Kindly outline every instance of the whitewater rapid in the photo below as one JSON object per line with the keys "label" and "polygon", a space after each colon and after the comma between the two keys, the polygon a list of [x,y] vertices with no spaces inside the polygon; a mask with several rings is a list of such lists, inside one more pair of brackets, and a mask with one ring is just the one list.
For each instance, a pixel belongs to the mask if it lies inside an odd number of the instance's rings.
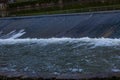
{"label": "whitewater rapid", "polygon": [[120,72],[120,20],[119,15],[120,17],[120,10],[115,12],[96,13],[80,14],[59,15],[45,16],[21,17],[9,18],[4,18],[0,19],[0,71],[7,71],[26,72],[30,72],[53,73],[57,74],[68,73],[89,73]]}
{"label": "whitewater rapid", "polygon": [[26,72],[34,72],[34,73],[38,72],[53,73],[57,74],[64,73],[90,73],[109,72],[120,72],[120,39],[100,38],[94,38],[84,37],[82,38],[42,38],[38,39],[36,38],[16,39],[0,39],[0,71],[7,71]]}
{"label": "whitewater rapid", "polygon": [[23,28],[22,30],[18,31],[15,30],[11,32],[6,35],[2,36],[0,40],[0,71],[7,71],[22,72],[26,72],[37,73],[37,72],[58,74],[65,73],[90,73],[109,72],[120,72],[120,38],[95,38],[86,37],[76,38],[65,37],[57,38],[54,37],[50,38],[21,38],[22,35],[26,34],[26,33]]}
{"label": "whitewater rapid", "polygon": [[85,37],[81,38],[45,38],[47,39],[43,38],[38,39],[36,38],[32,38],[18,39],[11,38],[5,39],[0,39],[0,45],[13,44],[28,43],[35,43],[44,45],[51,44],[57,44],[70,43],[74,43],[83,44],[97,46],[120,46],[120,39],[105,38],[94,38]]}

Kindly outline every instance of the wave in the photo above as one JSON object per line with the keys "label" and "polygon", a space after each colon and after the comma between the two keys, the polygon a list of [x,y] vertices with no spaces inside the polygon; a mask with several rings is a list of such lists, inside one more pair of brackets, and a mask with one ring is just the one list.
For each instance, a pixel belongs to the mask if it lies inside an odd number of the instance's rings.
{"label": "wave", "polygon": [[57,44],[72,43],[82,44],[87,45],[102,46],[120,46],[120,41],[119,37],[118,39],[104,38],[94,38],[84,37],[82,38],[45,38],[47,39],[43,38],[38,39],[36,38],[32,38],[18,39],[11,38],[7,39],[0,39],[0,45],[10,44],[14,44],[27,43],[34,43],[47,45],[48,44],[56,44],[57,42]]}

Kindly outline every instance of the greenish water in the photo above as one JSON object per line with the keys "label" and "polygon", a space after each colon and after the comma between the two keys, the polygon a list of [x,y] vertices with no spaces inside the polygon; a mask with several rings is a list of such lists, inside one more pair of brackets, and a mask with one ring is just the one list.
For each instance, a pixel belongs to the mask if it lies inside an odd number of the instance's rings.
{"label": "greenish water", "polygon": [[7,71],[26,72],[30,72],[34,73],[39,72],[59,74],[64,73],[91,73],[110,72],[120,72],[120,39],[116,39],[98,38],[100,39],[92,38],[51,38],[47,39],[0,39],[0,71]]}

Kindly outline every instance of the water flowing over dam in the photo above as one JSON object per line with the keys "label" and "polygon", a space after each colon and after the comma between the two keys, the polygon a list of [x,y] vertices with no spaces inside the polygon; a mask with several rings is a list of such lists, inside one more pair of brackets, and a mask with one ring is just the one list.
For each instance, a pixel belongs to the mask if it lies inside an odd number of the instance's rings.
{"label": "water flowing over dam", "polygon": [[34,74],[37,73],[50,73],[60,75],[58,74],[68,73],[72,74],[73,73],[77,73],[88,74],[92,73],[113,72],[120,72],[120,11],[112,11],[108,12],[96,12],[86,13],[72,14],[50,15],[37,16],[21,17],[17,17],[1,18],[0,21],[0,72],[4,71],[10,72],[8,71],[17,72],[29,72]]}
{"label": "water flowing over dam", "polygon": [[[17,33],[21,30],[24,30],[25,34],[20,36],[22,37],[20,38],[43,38],[60,37],[70,37],[74,38],[85,37],[93,37],[91,38],[100,37],[118,38],[120,37],[120,11],[113,11],[109,12],[102,12],[90,13],[72,14],[55,15],[41,16],[23,17],[18,17],[4,18],[0,19],[0,29],[1,33],[0,34],[1,38],[5,38],[10,36],[11,35],[15,33]],[[14,32],[14,33],[11,32],[15,31]],[[8,36],[5,36],[6,35]]]}

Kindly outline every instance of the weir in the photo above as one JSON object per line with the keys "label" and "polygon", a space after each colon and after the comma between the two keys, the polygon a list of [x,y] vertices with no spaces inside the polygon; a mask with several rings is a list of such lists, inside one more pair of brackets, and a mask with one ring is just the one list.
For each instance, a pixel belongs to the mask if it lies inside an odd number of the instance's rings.
{"label": "weir", "polygon": [[0,29],[1,33],[0,36],[5,36],[5,35],[10,33],[13,31],[15,31],[17,34],[20,30],[24,30],[25,32],[26,33],[19,38],[42,38],[59,37],[70,37],[74,38],[85,37],[92,37],[90,38],[99,37],[115,38],[119,38],[120,36],[120,11],[109,11],[107,12],[99,12],[83,13],[65,14],[53,15],[49,15],[33,16],[21,17],[17,17],[1,18],[0,21]]}
{"label": "weir", "polygon": [[[26,80],[30,79],[32,80],[39,79],[37,80],[46,79],[57,79],[55,80],[63,79],[74,80],[81,79],[79,80],[85,79],[89,80],[96,79],[94,80],[101,79],[105,80],[108,79],[119,80],[120,78],[120,38],[120,11],[111,11],[107,12],[101,12],[81,13],[69,14],[49,15],[35,16],[19,17],[15,17],[1,18],[0,21],[0,79],[16,80],[17,79]],[[100,38],[102,37],[108,37],[106,38]],[[111,39],[113,38],[119,38],[117,39]],[[21,39],[16,39],[16,38],[20,38]],[[43,38],[48,38],[46,39]]]}

